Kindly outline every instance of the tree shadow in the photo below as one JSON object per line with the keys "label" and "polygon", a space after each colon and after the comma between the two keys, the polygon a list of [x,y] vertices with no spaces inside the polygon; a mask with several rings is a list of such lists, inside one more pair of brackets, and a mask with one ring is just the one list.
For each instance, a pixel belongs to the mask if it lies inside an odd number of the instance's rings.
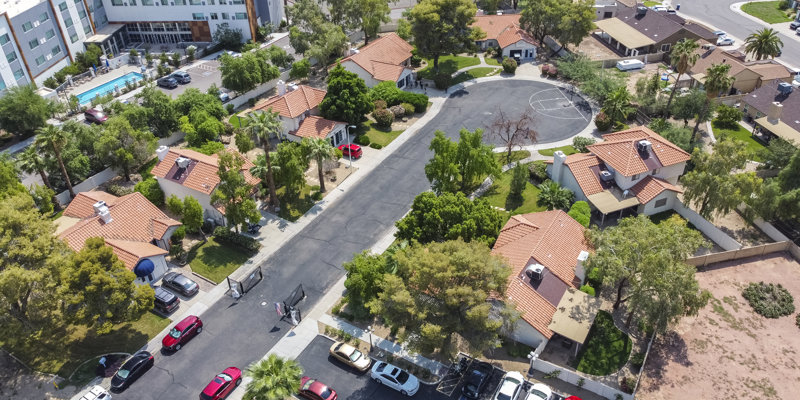
{"label": "tree shadow", "polygon": [[520,194],[509,193],[506,199],[505,206],[504,205],[505,210],[510,212],[520,207],[524,202],[524,197]]}
{"label": "tree shadow", "polygon": [[644,366],[644,375],[646,375],[652,389],[657,389],[664,384],[669,384],[665,379],[665,373],[667,366],[671,363],[675,363],[689,367],[693,365],[688,356],[688,348],[684,339],[677,332],[671,331],[658,337],[654,342]]}

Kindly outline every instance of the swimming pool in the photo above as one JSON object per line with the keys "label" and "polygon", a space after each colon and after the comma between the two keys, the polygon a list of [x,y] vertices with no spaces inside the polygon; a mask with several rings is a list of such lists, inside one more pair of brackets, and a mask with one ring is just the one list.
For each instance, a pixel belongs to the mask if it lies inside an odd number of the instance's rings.
{"label": "swimming pool", "polygon": [[136,72],[131,72],[103,84],[92,89],[77,95],[80,104],[90,103],[92,99],[98,96],[102,96],[115,90],[115,85],[121,89],[125,87],[126,80],[134,83],[143,79],[143,75]]}

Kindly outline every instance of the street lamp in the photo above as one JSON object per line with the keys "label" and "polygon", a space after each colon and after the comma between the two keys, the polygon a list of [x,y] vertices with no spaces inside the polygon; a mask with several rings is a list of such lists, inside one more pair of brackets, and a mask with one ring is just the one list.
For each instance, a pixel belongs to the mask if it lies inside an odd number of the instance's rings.
{"label": "street lamp", "polygon": [[348,151],[349,165],[346,167],[348,168],[352,167],[352,155],[350,147],[351,143],[350,142],[350,129],[353,129],[357,127],[354,125],[348,125],[346,128],[347,137],[348,141]]}
{"label": "street lamp", "polygon": [[529,371],[528,369],[527,375],[529,378],[533,376],[534,368],[534,364],[536,360],[537,358],[538,360],[538,354],[535,353],[535,351],[531,351],[527,356],[527,357],[530,361]]}
{"label": "street lamp", "polygon": [[370,344],[369,350],[370,354],[373,350],[372,332],[373,330],[372,326],[368,326],[367,329],[367,331],[369,335],[369,346]]}

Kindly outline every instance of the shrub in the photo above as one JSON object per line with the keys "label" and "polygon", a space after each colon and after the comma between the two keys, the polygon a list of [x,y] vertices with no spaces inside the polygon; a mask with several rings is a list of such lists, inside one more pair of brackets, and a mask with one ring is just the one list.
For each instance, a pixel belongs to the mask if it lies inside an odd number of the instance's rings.
{"label": "shrub", "polygon": [[311,194],[311,198],[315,201],[318,201],[322,199],[323,198],[323,194],[321,192],[317,191],[316,191]]}
{"label": "shrub", "polygon": [[423,94],[408,92],[401,92],[403,93],[400,97],[400,102],[410,104],[414,106],[414,111],[418,113],[422,113],[427,109],[429,101],[429,97]]}
{"label": "shrub", "polygon": [[800,329],[800,312],[796,317],[796,324]]}
{"label": "shrub", "polygon": [[558,378],[561,372],[561,370],[554,370],[550,372],[543,375],[544,378],[547,379],[553,379]]}
{"label": "shrub", "polygon": [[571,207],[568,213],[568,215],[574,219],[582,225],[588,228],[590,223],[591,217],[591,210],[587,202],[583,201],[576,201]]}
{"label": "shrub", "polygon": [[179,198],[173,194],[166,200],[166,207],[169,212],[177,216],[181,216],[183,212],[183,201]]}
{"label": "shrub", "polygon": [[768,318],[776,318],[794,313],[795,308],[793,302],[793,298],[789,292],[779,284],[765,284],[763,281],[758,283],[750,283],[745,289],[742,294],[745,299],[747,299],[753,309],[759,314]]}
{"label": "shrub", "polygon": [[406,116],[410,116],[414,114],[416,109],[414,105],[410,103],[405,102],[400,104],[400,105],[404,110]]}
{"label": "shrub", "polygon": [[119,185],[113,184],[112,184],[105,190],[109,193],[118,197],[124,196],[132,193],[134,190]]}
{"label": "shrub", "polygon": [[433,79],[435,88],[441,90],[443,90],[447,88],[451,85],[451,80],[452,82],[451,76],[448,74],[437,74]]}
{"label": "shrub", "polygon": [[185,237],[186,233],[186,229],[183,225],[179,227],[173,232],[173,233],[170,239],[173,244],[180,244]]}
{"label": "shrub", "polygon": [[574,137],[573,140],[573,147],[575,147],[578,152],[583,153],[588,152],[587,146],[596,143],[595,139],[583,137]]}
{"label": "shrub", "polygon": [[547,73],[548,77],[552,78],[556,78],[558,74],[558,69],[556,66],[552,66],[548,69]]}
{"label": "shrub", "polygon": [[387,103],[386,101],[381,99],[376,99],[378,100],[374,100],[374,109],[377,110],[383,109],[387,108]]}
{"label": "shrub", "polygon": [[396,87],[396,83],[389,81],[385,81],[370,89],[370,97],[373,101],[382,100],[386,103],[384,107],[378,107],[379,103],[375,103],[377,109],[404,103],[413,104],[415,112],[424,112],[427,107],[429,99],[427,95],[408,92],[404,91]]}
{"label": "shrub", "polygon": [[645,353],[641,352],[638,352],[632,355],[630,360],[631,364],[632,365],[637,368],[641,368],[644,362],[645,357]]}
{"label": "shrub", "polygon": [[508,57],[503,60],[502,64],[503,70],[505,73],[514,74],[516,69],[517,69],[517,62],[512,58]]}
{"label": "shrub", "polygon": [[164,206],[165,197],[164,193],[161,189],[158,183],[155,178],[150,178],[136,184],[134,188],[135,191],[139,192],[147,198],[150,202],[159,207]]}
{"label": "shrub", "polygon": [[612,122],[610,117],[601,110],[595,117],[595,124],[597,128],[600,132],[605,132],[609,130],[612,126]]}
{"label": "shrub", "polygon": [[382,109],[380,110],[375,110],[372,115],[376,122],[379,127],[387,128],[391,127],[391,125],[394,119],[394,113],[387,109]]}
{"label": "shrub", "polygon": [[778,9],[782,11],[783,11],[787,10],[790,6],[790,1],[788,0],[781,0],[778,4]]}
{"label": "shrub", "polygon": [[619,121],[614,124],[614,128],[613,128],[615,132],[629,129],[629,125],[626,124],[620,121]]}
{"label": "shrub", "polygon": [[250,108],[254,107],[256,103],[256,98],[251,98],[247,100],[247,103]]}
{"label": "shrub", "polygon": [[546,168],[546,164],[541,160],[536,160],[529,165],[529,175],[531,180],[536,184],[541,183],[548,179]]}
{"label": "shrub", "polygon": [[591,286],[587,284],[584,285],[580,287],[580,291],[581,291],[593,297],[597,294],[595,294],[595,289]]}
{"label": "shrub", "polygon": [[257,251],[260,247],[260,243],[255,239],[242,235],[232,231],[229,228],[221,226],[214,229],[213,235],[216,240],[221,243],[233,245],[248,251],[253,252]]}
{"label": "shrub", "polygon": [[232,115],[234,112],[235,107],[234,106],[232,103],[228,103],[225,107],[228,114],[228,115]]}
{"label": "shrub", "polygon": [[587,284],[588,284],[594,288],[600,288],[603,282],[600,276],[600,272],[598,268],[593,268],[588,271],[586,280]]}
{"label": "shrub", "polygon": [[382,149],[383,146],[380,144],[376,143],[372,143],[368,146],[371,148],[376,149]]}
{"label": "shrub", "polygon": [[621,378],[620,381],[620,386],[622,390],[623,391],[627,393],[633,393],[633,391],[636,385],[636,380],[634,377],[626,376],[628,377]]}
{"label": "shrub", "polygon": [[43,83],[44,86],[51,89],[55,89],[59,84],[55,78],[53,77],[48,77]]}
{"label": "shrub", "polygon": [[405,114],[405,108],[399,105],[396,105],[389,108],[389,110],[393,113],[395,118],[402,118]]}
{"label": "shrub", "polygon": [[518,163],[513,169],[512,174],[512,179],[510,183],[510,189],[509,196],[513,197],[520,198],[528,182],[527,178],[528,178],[529,173],[526,173],[524,165]]}
{"label": "shrub", "polygon": [[715,121],[720,127],[734,129],[738,124],[738,123],[744,116],[743,112],[736,108],[727,105],[721,104],[717,109],[717,116]]}
{"label": "shrub", "polygon": [[[343,151],[337,148],[335,148],[334,151],[335,155],[335,159],[341,159],[343,156]],[[318,187],[317,190],[319,189]]]}
{"label": "shrub", "polygon": [[354,140],[355,143],[360,145],[363,146],[367,146],[370,144],[370,140],[368,136],[366,135],[358,135]]}
{"label": "shrub", "polygon": [[543,64],[541,67],[542,76],[543,75],[547,75],[548,71],[551,66],[550,64]]}

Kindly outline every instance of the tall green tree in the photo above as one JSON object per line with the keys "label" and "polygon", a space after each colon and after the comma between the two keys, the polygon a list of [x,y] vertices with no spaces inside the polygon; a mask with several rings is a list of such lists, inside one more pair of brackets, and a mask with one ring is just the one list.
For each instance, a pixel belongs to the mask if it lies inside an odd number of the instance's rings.
{"label": "tall green tree", "polygon": [[233,57],[226,53],[220,59],[220,68],[223,86],[238,93],[243,93],[248,92],[254,89],[259,85],[270,81],[279,77],[280,73],[279,68],[268,63],[270,55],[268,51],[264,50],[257,50],[254,52],[246,52],[238,57]]}
{"label": "tall green tree", "polygon": [[320,185],[320,192],[322,193],[326,192],[325,185],[323,165],[325,161],[334,159],[336,153],[335,150],[327,140],[320,138],[309,139],[305,137],[302,141],[302,145],[306,154],[307,154],[309,158],[315,160],[317,165],[318,177]]}
{"label": "tall green tree", "polygon": [[71,181],[66,169],[62,156],[62,151],[67,144],[68,136],[64,131],[59,128],[52,125],[48,125],[37,130],[37,134],[34,144],[43,151],[55,157],[57,161],[71,197],[75,196]]}
{"label": "tall green tree", "polygon": [[233,51],[239,50],[243,41],[242,30],[238,28],[231,28],[228,23],[223,23],[218,25],[218,26],[214,33],[212,38],[214,43],[219,43],[222,48]]}
{"label": "tall green tree", "polygon": [[565,1],[562,7],[565,11],[561,17],[557,29],[557,38],[562,45],[566,47],[569,45],[578,46],[590,33],[595,27],[594,23],[595,17],[594,0],[582,0],[574,1]]}
{"label": "tall green tree", "polygon": [[21,183],[18,176],[18,169],[16,164],[15,164],[7,153],[0,153],[0,198],[2,198],[13,195],[26,192],[26,188]]}
{"label": "tall green tree", "polygon": [[134,129],[126,119],[119,117],[113,117],[105,122],[105,129],[99,140],[95,145],[96,153],[115,169],[121,172],[126,181],[130,181],[130,175],[132,170],[143,164],[152,157],[157,141],[151,132]]}
{"label": "tall green tree", "polygon": [[699,118],[701,123],[710,120],[710,109],[706,107],[706,103],[707,97],[704,91],[696,89],[692,89],[686,94],[678,97],[671,106],[671,111],[673,118],[685,121],[683,126],[687,128],[689,119]]}
{"label": "tall green tree", "polygon": [[423,192],[415,198],[410,212],[395,224],[398,229],[396,237],[400,239],[425,243],[459,239],[469,242],[474,241],[492,245],[496,239],[504,222],[504,217],[484,199],[471,200],[462,193],[443,193],[438,196],[430,192]]}
{"label": "tall green tree", "polygon": [[256,362],[250,365],[244,373],[253,380],[247,385],[245,393],[245,398],[255,400],[282,400],[290,397],[299,390],[300,382],[303,371],[301,366],[295,360],[285,359],[273,354],[264,359]]}
{"label": "tall green tree", "polygon": [[52,189],[52,185],[51,185],[46,172],[46,162],[35,146],[29,146],[17,156],[16,163],[20,170],[26,173],[37,173],[41,177],[42,181],[46,187]]}
{"label": "tall green tree", "polygon": [[187,231],[192,232],[198,232],[202,226],[204,221],[204,211],[198,200],[192,196],[186,196],[183,200],[183,204],[181,212],[181,221],[186,228]]}
{"label": "tall green tree", "polygon": [[251,197],[253,190],[253,186],[247,183],[243,174],[244,157],[239,153],[223,151],[218,157],[218,175],[221,181],[211,195],[212,204],[218,205],[224,208],[228,226],[233,226],[238,233],[240,225],[247,222],[256,223],[262,218],[255,201]]}
{"label": "tall green tree", "polygon": [[472,132],[464,128],[460,132],[460,138],[457,143],[452,141],[442,131],[436,131],[429,148],[434,152],[434,157],[426,164],[425,169],[426,176],[431,183],[434,191],[438,194],[446,192],[465,191],[470,189],[481,180],[488,176],[497,176],[501,171],[492,150],[492,146],[485,145],[482,141],[483,132],[480,128]]}
{"label": "tall green tree", "polygon": [[42,97],[37,94],[34,85],[26,85],[24,86],[13,86],[6,89],[2,97],[0,97],[0,128],[12,134],[22,137],[27,137],[33,134],[38,130],[45,127],[47,119],[52,115],[57,108],[56,104],[52,100],[48,100]]}
{"label": "tall green tree", "polygon": [[713,153],[708,153],[698,149],[693,152],[692,157],[693,169],[681,178],[681,182],[685,189],[684,198],[684,203],[688,205],[694,205],[700,215],[708,219],[714,216],[727,214],[748,198],[761,184],[761,179],[756,177],[755,172],[735,172],[745,167],[748,156],[748,151],[742,142],[732,140],[717,141],[713,148]]}
{"label": "tall green tree", "polygon": [[347,48],[349,40],[342,27],[329,22],[325,22],[317,28],[321,33],[312,36],[309,49],[307,51],[308,56],[315,58],[323,69],[335,59],[343,56]]}
{"label": "tall green tree", "polygon": [[[731,88],[735,80],[735,78],[728,75],[732,64],[721,63],[723,64],[714,64],[707,69],[704,86],[706,93],[705,112],[702,114],[708,113],[710,114],[713,109],[711,103],[713,99],[720,96]],[[701,118],[697,118],[692,137],[692,141],[693,143],[699,127]]]}
{"label": "tall green tree", "polygon": [[264,150],[267,169],[266,179],[270,197],[270,205],[276,208],[280,206],[280,202],[277,196],[274,177],[270,155],[271,148],[270,139],[274,136],[281,137],[283,127],[278,114],[270,109],[266,111],[256,111],[247,115],[246,120],[246,125],[256,137],[260,139]]}
{"label": "tall green tree", "polygon": [[[285,188],[287,193],[295,196],[299,194],[301,189],[306,185],[305,172],[308,168],[308,158],[301,145],[291,142],[285,142],[278,145],[277,150],[273,155],[273,161],[275,169],[275,177],[276,183]],[[262,159],[259,154],[259,161]]]}
{"label": "tall green tree", "polygon": [[590,33],[593,28],[592,22],[595,18],[593,7],[593,2],[584,0],[574,2],[570,0],[541,0],[543,1],[527,2],[521,13],[520,22],[521,27],[542,44],[546,36],[551,36],[564,45],[572,44],[576,46]]}
{"label": "tall green tree", "polygon": [[136,277],[115,255],[111,247],[106,246],[103,238],[97,237],[87,239],[84,248],[73,255],[63,270],[59,290],[64,299],[63,316],[71,322],[88,326],[100,334],[110,333],[114,324],[136,320],[153,307],[154,291],[149,285],[138,285],[134,283]]}
{"label": "tall green tree", "polygon": [[545,207],[549,210],[553,210],[557,209],[566,210],[569,208],[574,198],[574,193],[570,190],[561,186],[557,183],[549,179],[537,186],[540,191],[537,201],[537,205],[541,207]]}
{"label": "tall green tree", "polygon": [[344,296],[348,305],[348,309],[353,310],[354,315],[359,316],[368,316],[369,310],[365,307],[369,302],[377,298],[384,275],[391,272],[388,260],[389,255],[386,252],[382,254],[374,254],[369,251],[364,251],[361,253],[356,254],[352,260],[343,264],[343,267],[347,273],[347,277],[344,284],[346,289]]}
{"label": "tall green tree", "polygon": [[761,60],[769,57],[773,59],[778,56],[783,46],[783,43],[779,36],[779,32],[771,28],[763,28],[751,34],[745,39],[745,53],[752,56],[757,60]]}
{"label": "tall green tree", "polygon": [[366,86],[365,82],[356,74],[346,70],[339,64],[331,70],[328,79],[328,87],[327,92],[319,107],[321,115],[328,119],[339,121],[344,121],[350,124],[356,124],[361,122],[365,115],[372,111],[374,106],[369,95],[369,90]]}
{"label": "tall green tree", "polygon": [[301,30],[298,26],[292,26],[289,30],[289,38],[290,44],[297,54],[304,55],[306,54],[310,47],[310,34]]}
{"label": "tall green tree", "polygon": [[603,112],[610,117],[614,123],[624,123],[627,119],[631,112],[635,111],[635,109],[631,104],[632,96],[626,87],[620,87],[609,94],[603,103]]}
{"label": "tall green tree", "polygon": [[[318,30],[323,23],[328,21],[326,16],[321,7],[319,2],[312,0],[298,0],[286,10],[289,17],[289,22],[293,27],[297,27],[301,31],[310,33],[312,35],[317,35],[321,32]],[[346,7],[338,7],[334,6],[331,13],[342,20],[336,22],[338,26],[344,23],[345,11]]]}
{"label": "tall green tree", "polygon": [[670,55],[671,60],[673,60],[675,69],[678,74],[676,78],[676,84],[673,85],[665,110],[664,119],[669,118],[670,108],[677,89],[677,82],[680,82],[682,75],[689,71],[696,63],[700,54],[696,52],[700,45],[693,39],[688,39],[676,43],[672,48]]}
{"label": "tall green tree", "polygon": [[460,53],[472,48],[475,40],[479,39],[480,29],[471,28],[477,8],[474,2],[469,0],[421,0],[407,13],[407,18],[410,23],[415,45],[420,56],[433,59],[433,67],[435,71],[439,71],[439,57],[443,55]]}
{"label": "tall green tree", "polygon": [[368,304],[373,314],[381,315],[394,328],[404,328],[400,336],[413,350],[428,353],[438,350],[448,353],[453,352],[453,343],[457,336],[468,346],[470,353],[479,353],[495,346],[500,334],[513,326],[519,315],[511,303],[493,306],[488,300],[490,296],[503,296],[511,270],[503,260],[492,255],[489,247],[482,243],[455,240],[441,243],[415,244],[396,252],[397,275],[386,274],[380,284],[380,294]]}
{"label": "tall green tree", "polygon": [[391,22],[388,0],[349,0],[354,5],[351,7],[352,17],[356,26],[361,30],[364,35],[365,45],[369,43],[369,40],[376,37],[378,33],[381,24]]}
{"label": "tall green tree", "polygon": [[173,100],[163,92],[152,85],[147,85],[140,93],[136,95],[137,99],[141,100],[141,106],[148,111],[148,126],[155,136],[160,137],[168,137],[178,129],[178,120],[179,116],[173,104]]}
{"label": "tall green tree", "polygon": [[220,100],[216,94],[211,94],[207,92],[202,92],[195,88],[189,88],[177,97],[173,103],[176,111],[182,116],[188,116],[194,112],[200,111],[204,111],[210,116],[217,120],[221,120],[228,115]]}

